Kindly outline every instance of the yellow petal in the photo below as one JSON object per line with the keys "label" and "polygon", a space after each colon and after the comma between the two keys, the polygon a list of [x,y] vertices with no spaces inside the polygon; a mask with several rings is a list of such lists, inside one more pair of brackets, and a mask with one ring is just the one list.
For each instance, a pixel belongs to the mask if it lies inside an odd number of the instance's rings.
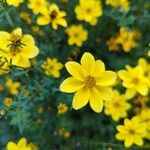
{"label": "yellow petal", "polygon": [[96,84],[102,86],[108,86],[112,85],[115,81],[117,77],[115,72],[111,71],[106,71],[102,73],[101,74],[100,76],[96,78]]}
{"label": "yellow petal", "polygon": [[111,87],[107,87],[97,86],[96,87],[100,94],[102,99],[107,100],[111,100],[113,95],[113,92]]}
{"label": "yellow petal", "polygon": [[142,146],[143,145],[143,141],[142,138],[137,135],[135,136],[134,137],[134,143],[138,145],[138,146]]}
{"label": "yellow petal", "polygon": [[105,71],[105,67],[104,63],[100,60],[97,60],[95,63],[94,76],[94,77],[98,77],[101,73]]}
{"label": "yellow petal", "polygon": [[22,29],[18,27],[19,28],[17,28],[11,32],[13,33],[11,34],[20,35],[18,36],[22,37]]}
{"label": "yellow petal", "polygon": [[65,65],[66,68],[69,73],[75,78],[83,81],[84,79],[84,77],[81,65],[80,64],[73,61],[69,61],[71,62],[67,62]]}
{"label": "yellow petal", "polygon": [[18,146],[21,147],[26,147],[27,146],[27,142],[26,138],[21,138],[18,143]]}
{"label": "yellow petal", "polygon": [[134,140],[132,136],[128,136],[125,140],[124,143],[125,147],[129,147],[133,144]]}
{"label": "yellow petal", "polygon": [[31,35],[27,34],[23,35],[23,36],[21,40],[22,43],[26,45],[35,45],[35,41],[33,37]]}
{"label": "yellow petal", "polygon": [[140,84],[136,86],[137,91],[142,95],[145,96],[147,95],[149,90],[147,85],[143,84]]}
{"label": "yellow petal", "polygon": [[70,77],[68,78],[62,82],[62,84],[60,86],[60,91],[70,93],[74,92],[78,90],[83,87],[83,85],[82,81],[80,81],[72,77]]}
{"label": "yellow petal", "polygon": [[37,24],[42,25],[46,25],[50,23],[50,18],[46,16],[40,16],[39,18],[38,16],[37,23]]}
{"label": "yellow petal", "polygon": [[10,141],[7,145],[7,150],[16,150],[17,149],[17,145],[15,143],[11,142]]}
{"label": "yellow petal", "polygon": [[78,91],[76,93],[74,96],[72,105],[75,110],[76,108],[76,110],[81,108],[85,106],[88,102],[90,97],[90,94],[88,88],[84,87],[82,88]]}
{"label": "yellow petal", "polygon": [[117,133],[115,137],[116,137],[116,139],[120,140],[124,140],[124,134],[118,133]]}
{"label": "yellow petal", "polygon": [[128,88],[127,90],[126,88],[125,97],[128,99],[130,99],[134,97],[136,93],[136,90],[133,88]]}
{"label": "yellow petal", "polygon": [[88,75],[92,75],[94,71],[95,67],[95,59],[94,58],[90,53],[86,52],[85,52],[82,57],[81,60],[81,64],[84,69],[84,70],[87,76]]}
{"label": "yellow petal", "polygon": [[101,96],[96,88],[92,88],[91,90],[90,88],[90,105],[93,110],[98,113],[102,111],[103,105],[103,99],[102,101]]}

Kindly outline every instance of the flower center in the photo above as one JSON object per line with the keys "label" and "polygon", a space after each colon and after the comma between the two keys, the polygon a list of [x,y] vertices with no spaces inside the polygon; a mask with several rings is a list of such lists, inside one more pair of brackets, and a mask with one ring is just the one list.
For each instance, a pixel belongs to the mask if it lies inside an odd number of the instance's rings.
{"label": "flower center", "polygon": [[91,11],[91,8],[87,8],[86,11],[87,13],[91,13],[92,9]]}
{"label": "flower center", "polygon": [[95,78],[91,76],[87,76],[85,79],[85,86],[89,88],[93,88],[96,84],[96,82]]}
{"label": "flower center", "polygon": [[115,102],[114,105],[115,108],[121,107],[120,106],[119,102]]}
{"label": "flower center", "polygon": [[52,20],[56,18],[57,14],[57,11],[55,10],[53,10],[50,15],[50,17]]}
{"label": "flower center", "polygon": [[20,46],[21,42],[21,36],[13,33],[12,34],[10,38],[10,41],[12,42],[11,46],[12,44],[15,48],[16,47]]}
{"label": "flower center", "polygon": [[131,129],[130,128],[129,133],[132,135],[136,133],[135,130]]}
{"label": "flower center", "polygon": [[137,78],[133,78],[132,83],[137,84],[139,83],[139,79]]}

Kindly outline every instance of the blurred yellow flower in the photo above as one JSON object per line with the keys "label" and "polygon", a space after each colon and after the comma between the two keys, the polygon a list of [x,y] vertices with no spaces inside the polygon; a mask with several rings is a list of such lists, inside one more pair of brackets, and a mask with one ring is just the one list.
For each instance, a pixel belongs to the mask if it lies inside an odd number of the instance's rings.
{"label": "blurred yellow flower", "polygon": [[31,24],[32,22],[31,18],[29,13],[25,12],[21,12],[20,14],[20,18],[26,22],[27,24]]}
{"label": "blurred yellow flower", "polygon": [[13,102],[12,98],[6,97],[4,100],[4,104],[6,107],[10,107],[11,106]]}
{"label": "blurred yellow flower", "polygon": [[1,93],[4,89],[4,87],[1,83],[0,85],[0,91]]}
{"label": "blurred yellow flower", "polygon": [[52,58],[47,58],[45,62],[41,65],[41,67],[44,71],[44,73],[48,76],[54,76],[55,78],[59,78],[60,76],[60,71],[63,67],[63,64],[59,62],[58,61],[56,58],[50,59]]}
{"label": "blurred yellow flower", "polygon": [[71,134],[68,130],[67,132],[64,128],[60,128],[62,129],[59,129],[59,135],[65,138],[69,138],[71,135]]}
{"label": "blurred yellow flower", "polygon": [[22,35],[22,29],[20,28],[16,28],[10,35],[9,33],[4,31],[0,31],[0,56],[7,58],[7,60],[12,62],[12,66],[13,65],[25,68],[30,67],[31,64],[30,63],[29,59],[36,57],[39,53],[39,49],[35,46],[35,42],[32,36],[28,34]]}
{"label": "blurred yellow flower", "polygon": [[41,30],[39,26],[32,26],[31,28],[34,33],[40,36],[43,36],[44,34],[42,30]]}
{"label": "blurred yellow flower", "polygon": [[28,5],[27,5],[29,9],[30,9],[34,12],[33,13],[37,15],[37,14],[41,13],[41,14],[45,12],[47,9],[47,1],[45,0],[29,0],[28,3]]}
{"label": "blurred yellow flower", "polygon": [[17,144],[13,142],[8,142],[7,146],[7,150],[38,150],[36,146],[33,144],[32,143],[28,144],[27,145],[27,141],[26,138],[21,138]]}
{"label": "blurred yellow flower", "polygon": [[68,40],[68,44],[71,45],[75,44],[79,47],[80,47],[84,44],[82,43],[87,40],[88,36],[88,32],[84,29],[82,25],[72,25],[66,29],[66,33],[67,33],[69,37]]}
{"label": "blurred yellow flower", "polygon": [[111,99],[112,95],[112,90],[110,86],[115,82],[116,78],[116,73],[112,71],[107,71],[106,72],[104,63],[100,60],[95,60],[93,56],[90,53],[86,52],[82,55],[81,62],[81,66],[79,63],[72,61],[68,62],[65,64],[66,68],[68,71],[72,76],[63,81],[64,82],[60,85],[60,89],[62,92],[71,93],[76,92],[74,97],[73,99],[73,103],[72,105],[75,110],[79,109],[86,105],[89,102],[92,109],[96,112],[101,112],[103,107],[103,100],[106,100]]}
{"label": "blurred yellow flower", "polygon": [[44,109],[41,105],[37,110],[37,111],[40,115],[44,110]]}
{"label": "blurred yellow flower", "polygon": [[9,72],[11,67],[11,65],[6,58],[2,57],[0,59],[0,75],[3,74],[5,74]]}
{"label": "blurred yellow flower", "polygon": [[24,0],[6,0],[8,5],[13,5],[11,6],[18,7],[22,2],[23,4]]}
{"label": "blurred yellow flower", "polygon": [[115,8],[121,7],[122,8],[126,11],[128,11],[130,7],[130,4],[128,0],[104,0],[106,1],[106,5],[110,5]]}
{"label": "blurred yellow flower", "polygon": [[122,95],[118,92],[120,91],[114,90],[113,93],[112,99],[111,99],[107,101],[105,101],[105,114],[108,115],[112,115],[110,116],[114,119],[112,120],[119,121],[119,119],[127,117],[127,109],[128,111],[131,106],[127,101],[126,97],[124,96],[126,95]]}
{"label": "blurred yellow flower", "polygon": [[139,119],[137,118],[139,117],[133,117],[131,120],[127,119],[124,120],[124,125],[119,125],[117,126],[117,130],[120,132],[116,134],[116,138],[119,140],[124,141],[124,143],[125,147],[129,147],[135,143],[136,145],[141,146],[143,145],[143,139],[146,133],[146,127],[145,123],[141,123]]}
{"label": "blurred yellow flower", "polygon": [[78,20],[86,21],[87,22],[91,24],[92,25],[96,25],[98,21],[98,16],[99,18],[102,14],[103,13],[102,8],[101,1],[99,0],[79,0],[79,5],[76,6],[75,9],[76,16]]}
{"label": "blurred yellow flower", "polygon": [[61,11],[57,5],[55,4],[50,4],[47,11],[40,16],[38,17],[37,22],[39,25],[46,25],[50,23],[51,23],[52,27],[52,28],[56,30],[58,27],[58,25],[60,25],[64,27],[67,27],[67,21],[63,18],[66,16],[66,12],[65,11]]}
{"label": "blurred yellow flower", "polygon": [[137,92],[144,96],[146,96],[148,94],[149,88],[149,82],[148,78],[144,75],[144,72],[141,66],[137,65],[139,66],[137,66],[133,68],[129,66],[126,66],[126,70],[120,70],[118,73],[119,78],[124,81],[123,82],[122,85],[127,89],[126,91],[126,95],[129,99],[133,97],[134,97]]}
{"label": "blurred yellow flower", "polygon": [[19,82],[13,82],[13,80],[9,78],[7,78],[6,81],[6,87],[7,87],[9,92],[11,93],[9,94],[15,95],[19,93],[19,88],[21,87],[21,83]]}
{"label": "blurred yellow flower", "polygon": [[61,103],[57,105],[58,113],[59,114],[63,114],[67,112],[68,108],[69,107],[65,104]]}

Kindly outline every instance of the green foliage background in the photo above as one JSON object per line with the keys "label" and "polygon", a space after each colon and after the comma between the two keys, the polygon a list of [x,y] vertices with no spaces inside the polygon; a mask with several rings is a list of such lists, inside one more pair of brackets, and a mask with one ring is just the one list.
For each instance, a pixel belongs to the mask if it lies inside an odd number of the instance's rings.
{"label": "green foliage background", "polygon": [[[18,17],[21,11],[26,11],[31,13],[32,24],[36,26],[36,18],[27,7],[24,3],[20,8],[9,7],[1,4],[0,11],[0,30],[5,30],[11,32],[16,27],[21,27],[24,33],[29,33],[33,35],[40,50],[40,54],[37,59],[37,63],[29,69],[23,70],[12,69],[12,71],[7,75],[16,81],[20,81],[22,84],[22,88],[19,94],[13,97],[13,106],[9,109],[3,105],[3,100],[8,94],[7,90],[0,94],[0,109],[4,109],[7,113],[5,115],[0,117],[0,150],[4,148],[7,142],[11,140],[16,141],[22,137],[26,137],[30,141],[38,145],[40,150],[77,150],[75,149],[84,150],[105,150],[110,147],[114,150],[123,150],[125,149],[121,143],[115,139],[116,127],[117,124],[109,117],[104,115],[104,113],[97,114],[91,110],[90,110],[88,106],[78,111],[73,110],[71,107],[72,99],[73,95],[62,93],[59,90],[59,84],[69,75],[64,68],[61,74],[61,78],[57,79],[45,76],[40,68],[40,65],[48,56],[52,58],[55,57],[64,64],[68,59],[68,57],[72,57],[73,60],[79,61],[82,54],[86,51],[91,52],[95,57],[103,60],[108,68],[116,71],[123,68],[127,64],[136,65],[138,58],[143,57],[147,58],[147,51],[149,50],[148,46],[150,37],[149,35],[150,29],[149,22],[150,24],[150,16],[149,12],[150,6],[149,0],[131,0],[131,9],[127,13],[120,10],[105,5],[103,0],[103,14],[99,19],[97,26],[91,26],[87,23],[78,21],[73,10],[79,1],[75,0],[71,0],[65,4],[59,0],[55,0],[61,9],[67,11],[68,25],[81,23],[88,31],[89,35],[88,39],[82,47],[81,47],[77,56],[73,56],[72,52],[78,48],[75,46],[68,46],[67,41],[67,36],[64,31],[66,30],[60,27],[56,32],[49,25],[40,27],[44,34],[44,36],[40,37],[31,31],[31,27]],[[109,52],[106,42],[109,38],[117,33],[120,27],[124,27],[131,31],[132,28],[136,28],[143,34],[138,44],[138,47],[134,48],[130,53],[126,53],[121,50],[118,52]],[[63,102],[70,106],[69,111],[63,115],[57,115],[57,105],[61,102]],[[58,131],[61,127],[71,132],[71,138],[65,139],[59,135]],[[37,110],[39,106],[44,106],[44,112],[38,115]],[[5,85],[6,74],[0,77],[0,83]],[[23,89],[27,89],[31,92],[29,96],[23,96]],[[150,148],[142,148],[132,147],[131,149],[136,150],[145,149],[149,150]],[[42,118],[42,123],[37,125],[36,121],[38,118]],[[49,112],[48,108],[49,105],[51,108]],[[148,140],[146,143],[149,144]]]}

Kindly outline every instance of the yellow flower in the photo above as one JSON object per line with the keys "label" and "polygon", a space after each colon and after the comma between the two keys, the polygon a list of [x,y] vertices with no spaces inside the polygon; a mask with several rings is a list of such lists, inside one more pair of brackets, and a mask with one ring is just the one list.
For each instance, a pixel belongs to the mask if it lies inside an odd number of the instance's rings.
{"label": "yellow flower", "polygon": [[47,4],[46,0],[29,0],[28,3],[28,5],[27,5],[29,9],[30,9],[34,12],[33,13],[37,15],[37,14],[45,12],[47,8]]}
{"label": "yellow flower", "polygon": [[6,0],[8,5],[13,5],[11,6],[18,7],[22,2],[23,4],[24,0]]}
{"label": "yellow flower", "polygon": [[43,36],[44,34],[42,30],[40,30],[39,26],[32,26],[31,28],[34,33],[40,36]]}
{"label": "yellow flower", "polygon": [[30,142],[29,146],[31,149],[32,150],[38,150],[37,146],[35,144],[31,143]]}
{"label": "yellow flower", "polygon": [[102,11],[101,1],[99,0],[79,0],[79,5],[76,6],[75,9],[76,16],[78,20],[83,20],[91,24],[91,25],[95,25],[97,24],[98,18],[99,17],[101,16],[103,12]]}
{"label": "yellow flower", "polygon": [[44,71],[44,72],[47,76],[51,76],[51,75],[55,77],[55,78],[59,78],[60,76],[60,71],[63,67],[63,64],[59,62],[58,61],[56,58],[50,59],[52,58],[47,58],[47,59],[41,66],[41,67]]}
{"label": "yellow flower", "polygon": [[68,107],[66,104],[61,103],[57,106],[58,112],[58,114],[64,114],[66,111],[67,113]]}
{"label": "yellow flower", "polygon": [[10,107],[11,106],[13,101],[12,98],[6,97],[4,100],[4,104],[6,107]]}
{"label": "yellow flower", "polygon": [[122,81],[123,79],[123,81],[122,85],[127,89],[126,91],[126,95],[129,99],[133,97],[134,97],[137,92],[144,96],[146,96],[148,94],[149,88],[149,81],[147,77],[145,77],[144,72],[141,66],[137,65],[139,66],[137,66],[133,68],[129,67],[131,66],[126,66],[126,69],[128,70],[120,70],[118,73],[119,76]]}
{"label": "yellow flower", "polygon": [[39,114],[43,113],[44,109],[42,106],[38,108],[37,111]]}
{"label": "yellow flower", "polygon": [[2,56],[6,58],[7,60],[12,62],[12,66],[13,65],[25,68],[30,67],[31,64],[30,63],[29,59],[33,58],[37,56],[39,52],[39,49],[35,46],[35,42],[32,36],[28,34],[22,35],[22,29],[20,28],[16,28],[10,35],[9,33],[4,31],[0,31],[0,56]]}
{"label": "yellow flower", "polygon": [[68,26],[67,25],[67,21],[63,18],[66,16],[66,12],[65,11],[61,11],[57,5],[55,4],[50,4],[48,9],[47,12],[43,13],[42,15],[38,17],[37,22],[39,25],[46,25],[50,23],[51,23],[52,27],[52,28],[56,30],[58,27],[58,25],[60,25],[64,27]]}
{"label": "yellow flower", "polygon": [[9,78],[7,78],[6,82],[6,86],[8,89],[10,93],[10,94],[15,95],[19,93],[19,88],[21,87],[21,83],[19,82],[13,82],[13,80]]}
{"label": "yellow flower", "polygon": [[7,150],[37,150],[37,146],[36,148],[34,144],[34,147],[32,143],[31,144],[27,144],[27,142],[26,138],[21,138],[17,144],[13,142],[8,142],[7,146]]}
{"label": "yellow flower", "polygon": [[142,139],[145,135],[146,131],[146,127],[144,123],[141,123],[139,119],[137,118],[139,117],[133,117],[131,120],[127,119],[124,120],[124,125],[119,125],[117,126],[117,130],[120,132],[116,134],[116,138],[119,140],[123,140],[122,141],[124,140],[124,143],[125,147],[129,147],[133,144],[135,143],[136,145],[141,146],[143,145],[143,139]]}
{"label": "yellow flower", "polygon": [[67,131],[63,128],[59,129],[59,135],[65,138],[69,138],[71,134],[69,133],[71,132]]}
{"label": "yellow flower", "polygon": [[7,58],[1,57],[0,60],[0,75],[3,74],[5,74],[9,72],[10,70],[11,65],[8,61],[8,60],[5,59]]}
{"label": "yellow flower", "polygon": [[121,7],[122,8],[126,11],[128,11],[130,7],[130,4],[128,0],[106,0],[106,5],[110,5],[115,8]]}
{"label": "yellow flower", "polygon": [[131,106],[127,101],[125,95],[122,95],[118,92],[120,91],[115,90],[113,91],[113,95],[112,99],[105,102],[105,114],[110,115],[112,115],[110,116],[114,119],[112,120],[119,121],[120,118],[123,118],[127,117],[127,111]]}
{"label": "yellow flower", "polygon": [[66,68],[68,71],[72,76],[63,81],[63,82],[60,86],[60,90],[67,93],[71,93],[76,92],[74,97],[73,100],[73,108],[77,110],[78,109],[82,108],[84,106],[89,102],[92,109],[96,112],[101,112],[103,107],[103,100],[107,100],[111,98],[112,94],[112,91],[110,86],[115,82],[116,78],[116,73],[112,71],[107,71],[106,72],[104,63],[100,60],[95,60],[93,56],[89,53],[85,52],[87,53],[84,53],[81,59],[81,66],[79,63],[72,61],[68,62],[65,64]]}
{"label": "yellow flower", "polygon": [[64,134],[64,138],[69,138],[71,134],[70,133],[69,131],[65,131]]}
{"label": "yellow flower", "polygon": [[26,22],[27,24],[31,24],[32,22],[31,17],[30,19],[30,14],[26,12],[21,12],[20,14],[20,18]]}
{"label": "yellow flower", "polygon": [[141,122],[145,123],[146,125],[146,133],[145,137],[149,139],[150,139],[150,109],[148,108],[146,109],[144,109],[138,116]]}
{"label": "yellow flower", "polygon": [[75,44],[79,47],[80,47],[84,44],[82,43],[87,40],[88,36],[88,32],[84,29],[82,25],[72,25],[72,26],[67,28],[66,30],[66,34],[67,33],[69,37],[68,40],[68,44],[71,45]]}
{"label": "yellow flower", "polygon": [[119,50],[119,46],[117,41],[116,38],[117,37],[112,37],[107,41],[106,45],[107,44],[109,51],[118,51]]}
{"label": "yellow flower", "polygon": [[4,89],[4,87],[1,83],[0,85],[0,91],[1,93]]}

